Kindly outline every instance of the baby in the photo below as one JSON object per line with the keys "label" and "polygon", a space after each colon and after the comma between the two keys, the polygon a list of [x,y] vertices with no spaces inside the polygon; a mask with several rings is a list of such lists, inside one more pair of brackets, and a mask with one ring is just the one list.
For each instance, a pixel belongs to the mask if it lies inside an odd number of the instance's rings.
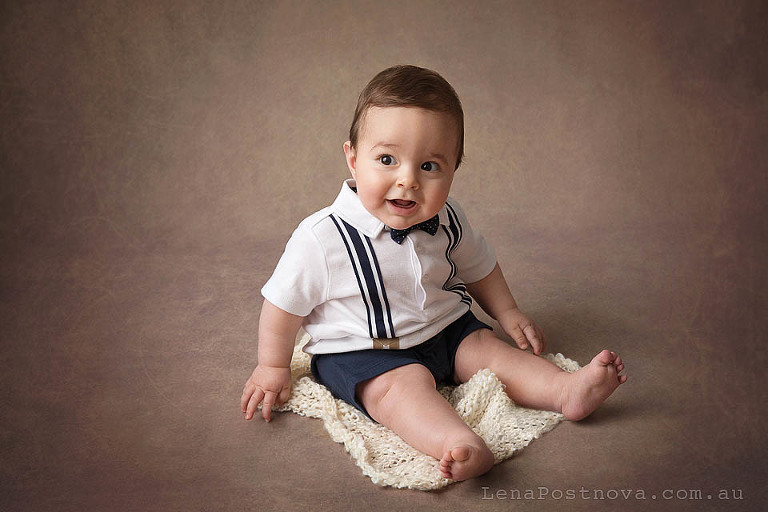
{"label": "baby", "polygon": [[[259,324],[258,364],[242,390],[241,409],[249,421],[261,403],[263,419],[270,421],[272,408],[283,404],[291,394],[290,363],[296,334],[302,325],[312,338],[303,350],[312,355],[312,374],[331,392],[390,429],[415,448],[440,460],[443,477],[462,481],[490,470],[495,459],[483,440],[469,428],[436,389],[436,383],[463,384],[480,369],[489,368],[503,382],[512,401],[524,407],[562,412],[568,419],[579,420],[590,414],[627,379],[620,356],[604,349],[579,371],[569,374],[539,356],[546,343],[541,329],[517,307],[490,245],[473,229],[460,205],[448,194],[463,155],[464,126],[462,106],[452,86],[435,72],[414,66],[395,66],[378,73],[361,93],[344,150],[352,179],[344,182],[335,203],[304,220],[293,233],[273,275],[262,289],[264,301]],[[473,299],[513,338],[519,349],[497,338],[490,328],[469,311]]]}

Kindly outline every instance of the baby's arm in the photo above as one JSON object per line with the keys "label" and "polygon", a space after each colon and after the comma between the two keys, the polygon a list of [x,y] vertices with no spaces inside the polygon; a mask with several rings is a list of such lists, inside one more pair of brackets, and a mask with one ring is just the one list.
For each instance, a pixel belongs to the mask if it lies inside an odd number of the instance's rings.
{"label": "baby's arm", "polygon": [[258,364],[245,384],[241,400],[241,408],[246,420],[253,418],[258,405],[262,403],[262,417],[270,422],[272,406],[281,405],[290,398],[291,386],[290,364],[296,335],[303,322],[303,318],[286,312],[265,300],[263,305],[259,322]]}
{"label": "baby's arm", "polygon": [[506,333],[512,337],[521,349],[526,349],[529,342],[535,354],[539,354],[544,349],[545,341],[542,331],[534,322],[520,311],[510,291],[498,263],[491,273],[479,281],[467,284],[468,291],[486,313],[499,322]]}

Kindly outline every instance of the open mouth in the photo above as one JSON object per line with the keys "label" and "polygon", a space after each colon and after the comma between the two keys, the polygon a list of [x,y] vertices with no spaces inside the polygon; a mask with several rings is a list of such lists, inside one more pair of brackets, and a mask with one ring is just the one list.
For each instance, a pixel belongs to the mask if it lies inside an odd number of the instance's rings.
{"label": "open mouth", "polygon": [[395,206],[399,208],[409,209],[415,206],[416,202],[414,201],[398,199],[390,199],[389,201]]}

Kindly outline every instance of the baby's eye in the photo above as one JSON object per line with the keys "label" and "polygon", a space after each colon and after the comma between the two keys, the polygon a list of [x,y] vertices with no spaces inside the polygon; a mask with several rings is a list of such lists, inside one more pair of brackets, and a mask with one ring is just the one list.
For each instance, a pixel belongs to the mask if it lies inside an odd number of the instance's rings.
{"label": "baby's eye", "polygon": [[421,169],[425,171],[436,171],[440,168],[436,162],[429,161],[431,162],[425,162],[421,165]]}
{"label": "baby's eye", "polygon": [[381,164],[387,166],[393,165],[394,163],[394,158],[390,155],[383,155],[378,158],[378,159]]}

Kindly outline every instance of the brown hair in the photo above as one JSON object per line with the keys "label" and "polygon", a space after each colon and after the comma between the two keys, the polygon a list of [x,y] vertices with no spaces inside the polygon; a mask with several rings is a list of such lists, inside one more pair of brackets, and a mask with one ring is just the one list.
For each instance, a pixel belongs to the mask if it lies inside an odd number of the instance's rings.
{"label": "brown hair", "polygon": [[455,169],[459,167],[464,155],[464,118],[461,103],[453,87],[435,71],[410,65],[398,65],[379,72],[367,85],[360,94],[349,134],[349,139],[352,147],[357,147],[358,135],[368,109],[372,107],[416,107],[449,114],[456,123],[459,134],[457,158]]}

